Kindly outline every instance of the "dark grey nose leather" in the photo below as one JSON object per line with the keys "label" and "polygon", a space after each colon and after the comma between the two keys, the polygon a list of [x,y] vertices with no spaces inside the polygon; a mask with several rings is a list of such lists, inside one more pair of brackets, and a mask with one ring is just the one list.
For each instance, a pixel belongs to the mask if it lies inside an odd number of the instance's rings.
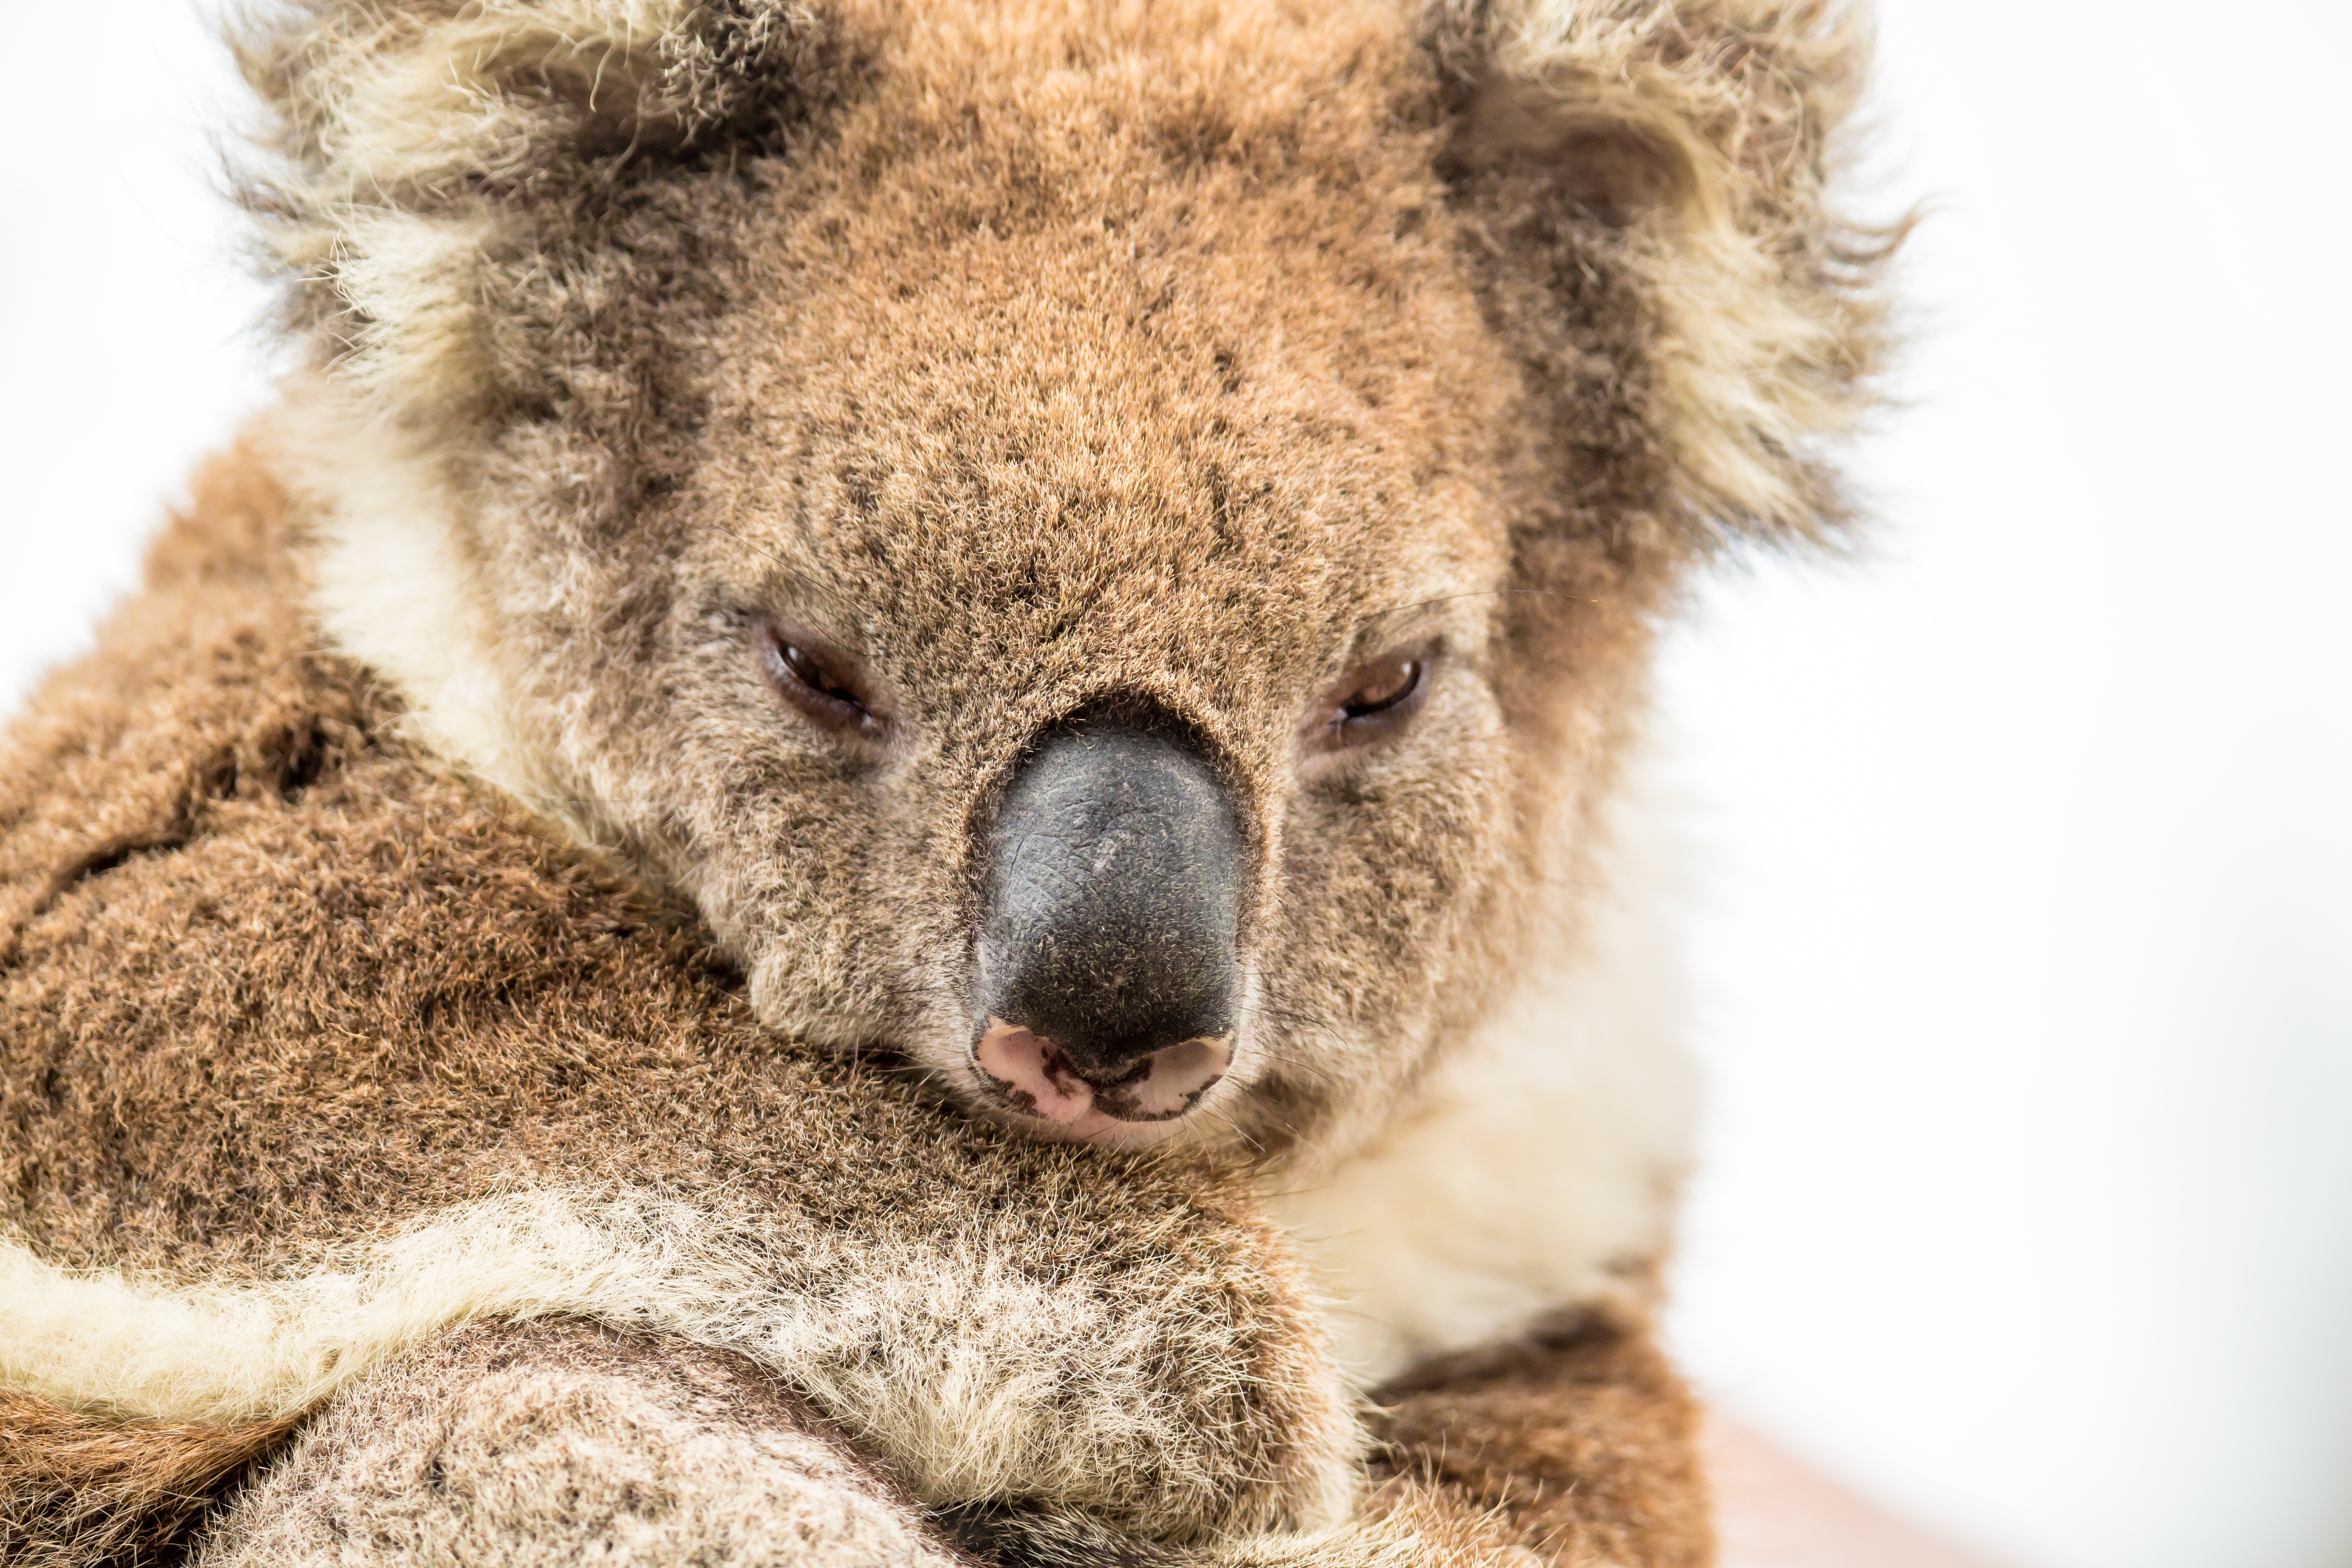
{"label": "dark grey nose leather", "polygon": [[1230,1035],[1238,1004],[1237,917],[1245,867],[1245,843],[1231,796],[1202,759],[1179,740],[1107,724],[1055,732],[1023,762],[1003,800],[991,831],[986,906],[978,953],[982,1008],[988,1015],[1048,1039],[1087,1078],[1108,1082],[1144,1056],[1186,1040]]}

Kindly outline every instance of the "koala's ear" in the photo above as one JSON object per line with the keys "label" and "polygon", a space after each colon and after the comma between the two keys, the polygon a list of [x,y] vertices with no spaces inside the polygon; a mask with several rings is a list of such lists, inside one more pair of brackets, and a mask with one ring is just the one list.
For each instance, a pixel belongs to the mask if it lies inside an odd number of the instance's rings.
{"label": "koala's ear", "polygon": [[782,150],[837,89],[843,64],[828,28],[795,0],[297,0],[252,11],[230,24],[231,45],[270,118],[237,182],[272,258],[293,276],[293,325],[315,338],[332,364],[393,410],[548,402],[595,352],[596,310],[656,279],[630,276],[632,245],[614,243],[663,185]]}
{"label": "koala's ear", "polygon": [[1848,511],[1823,449],[1868,411],[1887,335],[1878,279],[1906,226],[1873,230],[1841,222],[1827,201],[1840,130],[1858,94],[1871,44],[1865,17],[1843,0],[1440,0],[1426,34],[1453,105],[1448,170],[1461,211],[1485,236],[1512,281],[1496,288],[1493,306],[1559,406],[1559,437],[1586,469],[1616,473],[1615,495],[1591,495],[1584,525],[1618,531],[1643,524],[1686,546],[1732,539],[1821,540],[1833,536]]}

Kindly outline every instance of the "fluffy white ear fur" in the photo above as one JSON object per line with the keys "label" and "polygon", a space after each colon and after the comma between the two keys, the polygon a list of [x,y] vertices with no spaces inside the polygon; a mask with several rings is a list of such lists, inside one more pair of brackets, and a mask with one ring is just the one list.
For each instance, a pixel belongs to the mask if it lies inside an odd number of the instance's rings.
{"label": "fluffy white ear fur", "polygon": [[494,193],[586,176],[620,149],[683,145],[800,85],[797,58],[811,30],[806,7],[792,0],[480,0],[391,5],[366,0],[300,0],[252,8],[235,32],[242,68],[272,112],[272,123],[241,173],[241,189],[267,246],[304,294],[310,322],[334,348],[339,374],[383,411],[421,426],[461,429],[542,366],[497,342],[498,267],[532,256],[565,204],[500,201]]}
{"label": "fluffy white ear fur", "polygon": [[1496,1022],[1444,1060],[1421,1102],[1381,1137],[1318,1181],[1267,1194],[1324,1291],[1334,1353],[1355,1386],[1370,1387],[1430,1357],[1519,1334],[1559,1310],[1617,1301],[1644,1305],[1670,1241],[1675,1200],[1690,1159],[1696,1080],[1683,1044],[1671,910],[1677,879],[1674,837],[1656,788],[1637,777],[1616,803],[1600,868],[1606,889],[1590,911],[1577,947],[1557,971],[1532,983]]}
{"label": "fluffy white ear fur", "polygon": [[1655,380],[1654,422],[1675,455],[1674,500],[1700,537],[1823,541],[1845,520],[1846,505],[1822,452],[1854,431],[1878,401],[1872,382],[1886,346],[1885,305],[1874,284],[1906,228],[1849,224],[1830,206],[1826,184],[1843,155],[1843,127],[1857,100],[1873,46],[1867,7],[1855,0],[1436,0],[1432,14],[1478,44],[1477,89],[1455,150],[1467,165],[1548,165],[1622,220],[1625,262],[1638,273],[1657,332],[1648,350]]}

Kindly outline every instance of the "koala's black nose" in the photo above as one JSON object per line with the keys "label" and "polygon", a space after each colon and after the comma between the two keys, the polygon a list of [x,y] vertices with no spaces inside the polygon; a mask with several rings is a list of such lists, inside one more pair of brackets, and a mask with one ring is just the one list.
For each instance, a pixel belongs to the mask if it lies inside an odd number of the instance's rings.
{"label": "koala's black nose", "polygon": [[986,905],[978,948],[981,1000],[989,1019],[976,1061],[1025,1109],[1035,1110],[1066,1091],[1116,1120],[1154,1120],[1179,1113],[1223,1071],[1238,1003],[1237,920],[1245,872],[1245,843],[1233,799],[1199,752],[1175,738],[1103,723],[1053,732],[1019,765],[990,832]]}

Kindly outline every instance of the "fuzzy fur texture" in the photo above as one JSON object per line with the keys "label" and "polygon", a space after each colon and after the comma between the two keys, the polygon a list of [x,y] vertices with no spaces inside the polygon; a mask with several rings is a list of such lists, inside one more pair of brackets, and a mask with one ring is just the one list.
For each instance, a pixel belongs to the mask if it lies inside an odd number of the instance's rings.
{"label": "fuzzy fur texture", "polygon": [[1655,1307],[1657,1264],[1671,1246],[1675,1201],[1689,1161],[1697,1092],[1692,1066],[1681,1047],[1681,990],[1669,916],[1681,882],[1676,847],[1662,805],[1636,769],[1607,823],[1584,934],[1570,963],[1536,974],[1495,1021],[1449,1053],[1408,1110],[1374,1141],[1322,1173],[1286,1170],[1262,1182],[1269,1209],[1294,1237],[1325,1300],[1335,1359],[1357,1387],[1375,1386],[1437,1356],[1523,1338],[1570,1303],[1641,1318]]}
{"label": "fuzzy fur texture", "polygon": [[[1244,1183],[1195,1160],[1026,1144],[927,1100],[910,1085],[763,1032],[679,919],[479,789],[441,773],[357,669],[319,652],[291,585],[284,498],[249,461],[218,465],[93,658],[51,682],[13,732],[5,819],[9,963],[0,992],[0,1224],[1,1535],[16,1562],[79,1564],[140,1555],[205,1529],[201,1495],[266,1462],[254,1485],[361,1508],[389,1448],[331,1484],[311,1464],[345,1439],[319,1437],[278,1453],[299,1420],[433,1399],[446,1343],[502,1322],[595,1321],[779,1385],[891,1479],[906,1517],[1020,1502],[1044,1510],[1035,1551],[1106,1540],[1238,1562],[1476,1562],[1498,1539],[1483,1519],[1411,1488],[1355,1521],[1360,1432],[1319,1348],[1316,1313]],[[558,1421],[548,1464],[587,1446],[629,1473],[652,1415]],[[236,1550],[269,1562],[303,1514],[291,1501],[240,1515]],[[571,1549],[558,1531],[516,1538],[517,1561]],[[437,1513],[399,1524],[430,1545],[465,1521]]]}
{"label": "fuzzy fur texture", "polygon": [[368,1562],[404,1568],[488,1562],[559,1565],[592,1559],[609,1563],[808,1564],[810,1568],[964,1568],[968,1563],[908,1501],[906,1490],[776,1384],[734,1358],[610,1336],[572,1324],[468,1333],[439,1342],[393,1376],[363,1380],[205,1531],[193,1560],[205,1568],[272,1568],[314,1561],[321,1542],[363,1542]]}
{"label": "fuzzy fur texture", "polygon": [[[282,464],[321,511],[320,605],[338,642],[394,678],[438,746],[696,903],[772,1024],[852,1051],[887,1044],[969,1092],[975,830],[1030,738],[1074,711],[1123,711],[1198,735],[1245,799],[1255,861],[1236,1068],[1174,1135],[1333,1157],[1371,1137],[1450,1040],[1473,1035],[1508,1002],[1488,983],[1575,946],[1589,912],[1555,890],[1590,880],[1616,752],[1637,724],[1648,626],[1690,554],[1738,531],[1790,538],[1835,526],[1834,489],[1812,454],[1861,407],[1876,342],[1862,256],[1821,203],[1827,145],[1859,55],[1853,22],[1817,5],[1412,12],[1388,4],[1096,5],[702,6],[664,20],[629,6],[304,7],[249,47],[281,132],[254,185],[324,372],[281,426]],[[1413,644],[1437,652],[1427,710],[1410,737],[1311,780],[1298,766],[1298,715],[1355,661]],[[869,755],[779,720],[747,645],[770,616],[846,651],[894,712],[887,746]]]}
{"label": "fuzzy fur texture", "polygon": [[817,1398],[823,1360],[848,1382],[835,1414],[935,1504],[1041,1489],[1146,1530],[1195,1528],[1227,1510],[1316,1521],[1344,1509],[1356,1434],[1266,1224],[1231,1213],[1244,1194],[1230,1180],[1139,1170],[1110,1181],[1084,1151],[1028,1149],[761,1030],[672,917],[383,732],[389,715],[354,668],[320,658],[291,587],[278,497],[257,474],[232,467],[208,489],[209,515],[159,547],[159,587],[124,616],[94,661],[49,687],[16,733],[10,776],[5,1115],[6,1381],[58,1404],[169,1422],[275,1421],[472,1316],[572,1313],[752,1352]]}
{"label": "fuzzy fur texture", "polygon": [[[556,1561],[583,1548],[730,1562],[803,1541],[807,1560],[1465,1564],[1508,1553],[1685,1565],[1706,1555],[1685,1400],[1641,1334],[1685,1152],[1687,1093],[1641,910],[1645,851],[1625,797],[1654,631],[1690,563],[1733,540],[1825,538],[1844,516],[1823,450],[1868,405],[1885,243],[1836,219],[1826,184],[1867,41],[1853,12],[1822,0],[1545,0],[1466,4],[897,0],[302,0],[244,24],[239,47],[270,118],[245,185],[313,362],[157,549],[147,590],[11,731],[0,840],[0,1543],[46,1564],[197,1550],[220,1563],[304,1561],[349,1523],[396,1561]],[[1081,715],[1181,734],[1230,793],[1246,840],[1234,1067],[1192,1112],[1108,1149],[1042,1148],[974,1095],[976,891],[996,797],[1036,737]],[[781,626],[849,664],[874,712],[855,736],[803,721],[762,661]],[[1411,656],[1427,673],[1409,721],[1339,752],[1307,720],[1367,660]],[[1387,1384],[1370,1436],[1349,1396]]]}
{"label": "fuzzy fur texture", "polygon": [[1601,1319],[1570,1317],[1512,1342],[1433,1360],[1382,1390],[1384,1407],[1374,1418],[1382,1473],[1412,1477],[1458,1517],[1490,1519],[1512,1542],[1564,1565],[1643,1563],[1664,1568],[1696,1568],[1712,1561],[1714,1542],[1706,1513],[1685,1501],[1705,1490],[1694,1443],[1695,1405],[1654,1345]]}
{"label": "fuzzy fur texture", "polygon": [[1350,1521],[1319,1530],[1264,1535],[1224,1550],[1136,1541],[1075,1516],[994,1510],[926,1518],[892,1478],[772,1383],[724,1356],[663,1349],[572,1328],[461,1334],[419,1357],[398,1376],[358,1384],[261,1483],[242,1495],[205,1533],[193,1560],[204,1568],[269,1568],[312,1560],[320,1542],[365,1541],[369,1562],[402,1568],[487,1562],[756,1564],[787,1562],[816,1568],[938,1568],[1007,1559],[1050,1568],[1202,1568],[1213,1562],[1242,1568],[1508,1568],[1524,1561],[1493,1509],[1465,1508],[1458,1482],[1392,1479]]}
{"label": "fuzzy fur texture", "polygon": [[1870,47],[1866,14],[1840,0],[1444,0],[1433,28],[1438,55],[1470,100],[1453,153],[1517,244],[1586,249],[1596,237],[1556,230],[1562,176],[1584,219],[1612,220],[1619,235],[1599,248],[1634,275],[1651,322],[1641,362],[1650,381],[1646,417],[1662,442],[1670,513],[1700,540],[1745,535],[1819,542],[1849,520],[1828,450],[1874,407],[1871,379],[1883,352],[1886,304],[1874,285],[1905,230],[1846,222],[1829,203],[1841,150],[1836,134],[1858,99]]}

